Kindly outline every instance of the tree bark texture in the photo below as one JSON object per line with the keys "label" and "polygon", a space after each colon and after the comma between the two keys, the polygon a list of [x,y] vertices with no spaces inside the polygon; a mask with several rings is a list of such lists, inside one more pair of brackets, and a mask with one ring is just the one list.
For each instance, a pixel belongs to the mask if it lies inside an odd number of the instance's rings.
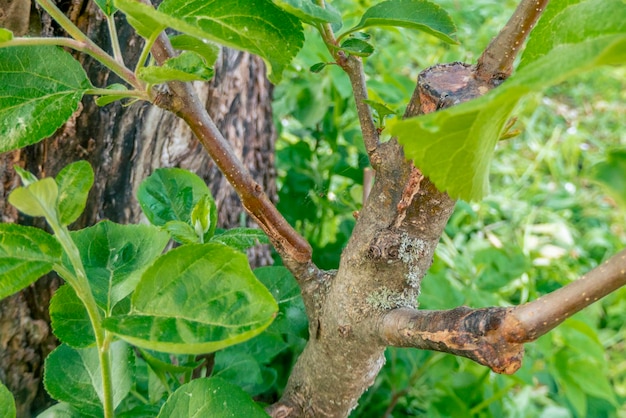
{"label": "tree bark texture", "polygon": [[[251,225],[251,221],[243,211],[237,196],[185,124],[175,116],[152,105],[141,103],[125,106],[118,102],[99,108],[91,97],[86,97],[72,118],[50,138],[26,149],[0,156],[0,210],[3,222],[17,222],[45,227],[41,220],[26,218],[18,214],[7,202],[8,193],[20,184],[12,166],[17,164],[40,176],[54,176],[69,162],[84,159],[91,164],[95,172],[95,181],[83,214],[70,229],[78,229],[106,219],[121,223],[142,222],[142,214],[135,197],[138,186],[156,167],[179,167],[191,170],[206,180],[216,200],[220,227]],[[272,201],[276,196],[274,154],[275,133],[271,111],[272,85],[266,80],[263,61],[246,53],[224,49],[215,66],[215,77],[209,84],[197,84],[195,88],[219,128],[256,181],[263,186]],[[5,383],[15,396],[18,408],[18,417],[28,417],[49,403],[41,384],[43,361],[57,343],[49,327],[48,304],[60,281],[55,275],[49,275],[23,291],[0,302],[0,380]],[[86,33],[106,50],[110,49],[106,23],[94,2],[83,0],[57,1],[60,8]],[[139,56],[143,43],[119,17],[117,22],[125,63],[132,68]],[[39,28],[44,35],[63,34],[46,15],[33,8],[25,21],[22,8],[19,28]],[[94,86],[101,87],[119,81],[116,76],[88,57],[78,56]],[[249,254],[252,265],[265,265],[272,262],[268,247],[252,249]],[[0,0],[0,8],[7,4],[15,9],[21,0]]]}

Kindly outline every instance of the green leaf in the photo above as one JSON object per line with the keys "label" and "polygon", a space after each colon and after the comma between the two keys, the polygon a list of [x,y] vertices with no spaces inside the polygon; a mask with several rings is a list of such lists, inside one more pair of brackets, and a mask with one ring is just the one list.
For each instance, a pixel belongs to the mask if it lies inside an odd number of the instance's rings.
{"label": "green leaf", "polygon": [[281,80],[283,72],[303,45],[304,39],[303,31],[300,21],[294,16],[277,7],[268,0],[263,0],[252,2],[245,0],[235,0],[227,2],[216,0],[165,0],[160,6],[158,11],[150,7],[132,0],[115,0],[115,6],[139,20],[148,19],[154,22],[159,22],[185,34],[212,41],[233,48],[247,51],[260,56],[268,63],[268,76],[272,82],[277,83]]}
{"label": "green leaf", "polygon": [[272,0],[274,4],[297,17],[304,22],[309,24],[324,23],[342,23],[341,15],[333,8],[328,7],[324,8],[320,7],[311,0]]}
{"label": "green leaf", "polygon": [[269,416],[241,388],[220,378],[213,377],[193,380],[177,389],[163,406],[157,418],[178,418],[182,415],[192,417],[235,417],[258,418],[265,418]]}
{"label": "green leaf", "polygon": [[66,284],[57,289],[51,300],[49,308],[52,328],[55,335],[61,341],[69,346],[76,348],[84,348],[95,344],[95,335],[86,308],[77,296],[73,288]]}
{"label": "green leaf", "polygon": [[[536,92],[570,78],[574,75],[602,65],[614,65],[626,62],[626,27],[618,34],[613,33],[617,22],[626,22],[626,8],[622,7],[619,0],[610,0],[605,3],[614,5],[610,16],[604,15],[604,0],[582,0],[576,3],[589,3],[587,9],[592,14],[578,17],[581,26],[586,19],[597,22],[601,18],[608,17],[588,38],[571,38],[572,42],[555,45],[547,44],[544,50],[538,47],[527,60],[525,65],[504,83],[486,95],[476,100],[423,116],[389,123],[388,128],[391,134],[397,136],[405,151],[406,156],[443,191],[447,191],[451,197],[469,200],[480,200],[488,191],[488,170],[496,144],[509,117],[519,100],[527,94]],[[537,27],[541,33],[562,32],[567,30],[578,31],[570,14],[562,12],[549,21],[541,20]],[[593,13],[593,4],[597,5],[598,15]],[[605,27],[609,28],[607,35],[600,30]]]}
{"label": "green leaf", "polygon": [[0,224],[0,300],[23,289],[53,269],[53,265],[60,262],[62,253],[61,247],[55,238],[44,231],[37,228],[13,224]]}
{"label": "green leaf", "polygon": [[27,186],[39,180],[35,175],[28,171],[23,169],[22,168],[18,166],[14,166],[14,169],[19,176],[24,186]]}
{"label": "green leaf", "polygon": [[0,43],[9,41],[13,39],[13,35],[12,31],[9,30],[4,28],[0,28]]}
{"label": "green leaf", "polygon": [[269,266],[255,269],[254,273],[259,280],[264,284],[274,297],[278,303],[279,309],[279,314],[268,330],[268,331],[297,336],[301,338],[306,338],[308,333],[308,320],[305,312],[304,303],[301,296],[300,288],[294,277],[287,268],[280,266]]}
{"label": "green leaf", "polygon": [[214,73],[212,68],[207,65],[203,57],[196,53],[190,51],[186,51],[176,57],[170,58],[161,66],[151,66],[140,68],[138,74],[139,78],[151,84],[159,84],[174,80],[186,82],[193,81],[207,81],[211,79]]}
{"label": "green leaf", "polygon": [[207,194],[202,197],[194,207],[191,214],[191,223],[196,233],[199,237],[203,237],[203,241],[208,241],[214,234],[217,222],[217,210],[215,202],[211,195]]}
{"label": "green leaf", "polygon": [[241,227],[243,228],[235,228],[224,231],[223,232],[212,237],[210,242],[218,242],[240,251],[244,252],[248,249],[259,244],[269,244],[269,240],[263,231],[258,229]]}
{"label": "green leaf", "polygon": [[322,71],[328,64],[322,62],[314,64],[310,67],[310,71],[314,73],[318,73]]}
{"label": "green leaf", "polygon": [[201,243],[200,238],[197,234],[193,227],[188,223],[180,221],[169,221],[163,226],[164,230],[168,232],[173,240],[179,243],[184,244]]}
{"label": "green leaf", "polygon": [[379,119],[383,119],[387,116],[394,115],[398,114],[384,104],[376,101],[367,99],[363,101],[368,104],[376,113]]}
{"label": "green leaf", "polygon": [[626,149],[617,149],[609,152],[606,160],[599,163],[594,166],[591,171],[591,179],[601,184],[610,195],[620,204],[623,209],[626,209]]}
{"label": "green leaf", "polygon": [[144,271],[164,249],[169,239],[168,234],[150,225],[122,225],[107,221],[102,221],[94,226],[70,233],[78,249],[96,302],[105,312],[110,313],[115,304],[131,293],[139,281]]}
{"label": "green leaf", "polygon": [[117,10],[113,5],[113,0],[94,0],[98,7],[103,11],[105,15],[112,18],[112,16],[115,12]]}
{"label": "green leaf", "polygon": [[[62,344],[47,357],[45,362],[44,385],[50,396],[56,400],[69,403],[86,416],[102,417],[103,413],[102,403],[103,395],[100,365],[97,347],[75,349]],[[133,356],[130,347],[122,341],[117,341],[110,344],[111,364],[111,375],[113,383],[113,403],[115,408],[126,396],[132,387],[132,378]]]}
{"label": "green leaf", "polygon": [[154,8],[138,1],[130,0],[114,0],[113,2],[114,6],[122,10],[126,15],[128,22],[137,32],[141,37],[148,39],[152,38],[161,32],[167,27],[167,23],[163,22],[158,14],[154,12]]}
{"label": "green leaf", "polygon": [[356,38],[349,38],[341,44],[340,48],[350,54],[355,55],[361,57],[366,57],[371,55],[374,51],[373,46],[367,42]]}
{"label": "green leaf", "polygon": [[87,198],[94,181],[94,173],[89,163],[85,161],[79,161],[68,165],[63,168],[56,177],[56,181],[59,188],[58,204],[60,219],[62,225],[67,225],[75,221],[80,215],[85,207]]}
{"label": "green leaf", "polygon": [[57,209],[58,187],[54,179],[50,178],[45,178],[32,183],[25,187],[20,187],[12,191],[8,198],[9,202],[20,211],[27,215],[35,217],[41,216],[56,220],[57,218]]}
{"label": "green leaf", "polygon": [[422,31],[432,35],[448,43],[454,44],[458,42],[454,38],[456,28],[450,17],[446,11],[436,4],[425,0],[390,0],[379,3],[368,9],[364,14],[360,22],[355,26],[342,35],[342,37],[348,34],[368,27],[377,26],[391,26],[408,28]]}
{"label": "green leaf", "polygon": [[131,314],[111,317],[104,320],[104,327],[137,346],[153,350],[182,354],[197,354],[211,352],[248,339],[258,334],[271,323],[278,308],[272,296],[250,271],[246,256],[221,244],[190,244],[175,249],[160,257],[144,274],[132,298]]}
{"label": "green leaf", "polygon": [[220,52],[220,48],[216,44],[185,34],[173,36],[170,39],[171,44],[175,49],[195,52],[199,55],[204,58],[207,66],[213,66]]}
{"label": "green leaf", "polygon": [[[128,94],[129,91],[127,87],[121,84],[116,83],[106,87],[106,90],[109,90],[113,93],[109,94],[101,95],[95,98],[95,101],[98,106],[104,106],[119,100],[131,97]],[[118,91],[120,93],[114,93]]]}
{"label": "green leaf", "polygon": [[80,412],[76,410],[73,406],[69,404],[64,402],[60,402],[52,406],[41,413],[36,418],[82,418],[83,416]]}
{"label": "green leaf", "polygon": [[53,134],[77,109],[85,90],[92,86],[80,64],[68,53],[56,46],[0,47],[0,153],[17,149],[33,144]]}
{"label": "green leaf", "polygon": [[0,418],[16,418],[16,409],[15,402],[13,396],[6,386],[0,381]]}
{"label": "green leaf", "polygon": [[141,207],[148,220],[154,225],[162,226],[171,221],[181,221],[191,224],[191,212],[198,201],[204,196],[210,193],[204,181],[196,175],[186,170],[175,168],[162,168],[157,170],[140,184],[137,196]]}

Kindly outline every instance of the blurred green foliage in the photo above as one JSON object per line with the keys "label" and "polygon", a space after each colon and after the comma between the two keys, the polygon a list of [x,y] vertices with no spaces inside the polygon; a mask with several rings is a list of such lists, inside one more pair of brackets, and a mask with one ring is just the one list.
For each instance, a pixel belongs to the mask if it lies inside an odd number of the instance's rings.
{"label": "blurred green foliage", "polygon": [[[478,204],[459,201],[437,251],[435,261],[422,286],[421,308],[446,309],[462,305],[476,307],[525,303],[570,282],[626,245],[626,193],[621,182],[626,174],[626,131],[623,124],[626,114],[626,70],[606,68],[578,77],[527,100],[518,108],[515,128],[523,130],[520,136],[499,143],[491,173],[491,194]],[[621,289],[577,315],[527,347],[522,369],[512,376],[497,375],[471,361],[439,353],[389,348],[385,367],[352,416],[365,417],[626,417],[626,290]],[[277,153],[281,213],[307,237],[314,249],[314,260],[323,268],[335,268],[355,222],[353,214],[362,204],[364,167],[368,167],[347,77],[335,65],[328,65],[316,74],[308,68],[331,58],[316,33],[310,32],[302,51],[284,76],[288,81],[276,87],[274,108],[279,134]],[[376,51],[365,62],[370,98],[401,114],[412,93],[418,72],[437,63],[460,61],[473,63],[509,17],[517,1],[473,0],[438,0],[457,23],[459,46],[447,45],[429,35],[391,28],[367,30]],[[336,0],[331,3],[342,12],[346,28],[355,23],[366,8],[378,2],[363,0]]]}

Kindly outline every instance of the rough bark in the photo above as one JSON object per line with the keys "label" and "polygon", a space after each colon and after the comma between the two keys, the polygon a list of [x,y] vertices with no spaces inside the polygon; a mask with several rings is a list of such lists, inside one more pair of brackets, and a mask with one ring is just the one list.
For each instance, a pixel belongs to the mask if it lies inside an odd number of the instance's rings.
{"label": "rough bark", "polygon": [[[78,229],[106,218],[121,223],[141,221],[142,215],[135,196],[138,184],[157,167],[183,167],[195,172],[206,180],[216,199],[220,227],[227,227],[253,224],[242,209],[237,196],[185,124],[172,114],[151,105],[139,103],[126,107],[118,103],[99,108],[88,96],[70,121],[52,137],[27,149],[0,156],[0,209],[3,222],[33,223],[32,219],[21,218],[6,201],[7,194],[20,184],[11,166],[18,164],[40,176],[53,176],[67,163],[81,159],[89,161],[94,169],[96,180],[83,215],[71,228]],[[263,61],[243,52],[223,50],[215,66],[216,76],[208,85],[195,85],[196,91],[237,155],[273,201],[276,195],[273,145],[275,134],[271,113],[272,87],[266,79]],[[60,280],[52,275],[41,280],[22,292],[0,302],[0,378],[14,394],[18,405],[18,417],[27,417],[47,403],[41,384],[42,360],[57,345],[48,325],[47,305]],[[109,44],[105,23],[94,2],[83,1],[58,2],[59,6],[93,39],[106,50]],[[125,63],[132,66],[138,58],[143,43],[124,22],[118,22]],[[89,58],[77,56],[83,64],[93,84],[98,86],[118,82],[117,77]],[[31,27],[41,26],[45,35],[60,31],[45,17],[35,13],[29,17]],[[254,249],[249,255],[254,266],[272,263],[269,248]],[[10,0],[0,0],[0,8],[6,3]]]}

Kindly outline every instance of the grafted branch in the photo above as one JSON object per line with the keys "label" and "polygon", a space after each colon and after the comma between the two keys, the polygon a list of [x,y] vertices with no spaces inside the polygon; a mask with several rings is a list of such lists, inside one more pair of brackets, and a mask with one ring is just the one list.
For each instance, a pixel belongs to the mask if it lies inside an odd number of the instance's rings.
{"label": "grafted branch", "polygon": [[499,373],[511,374],[518,370],[521,365],[524,350],[522,344],[532,341],[545,334],[556,326],[582,309],[626,284],[626,249],[577,280],[532,302],[516,307],[496,307],[477,309],[461,307],[450,310],[438,311],[416,310],[403,308],[390,311],[383,318],[380,324],[380,336],[386,344],[402,347],[411,347],[445,352],[469,358]]}

